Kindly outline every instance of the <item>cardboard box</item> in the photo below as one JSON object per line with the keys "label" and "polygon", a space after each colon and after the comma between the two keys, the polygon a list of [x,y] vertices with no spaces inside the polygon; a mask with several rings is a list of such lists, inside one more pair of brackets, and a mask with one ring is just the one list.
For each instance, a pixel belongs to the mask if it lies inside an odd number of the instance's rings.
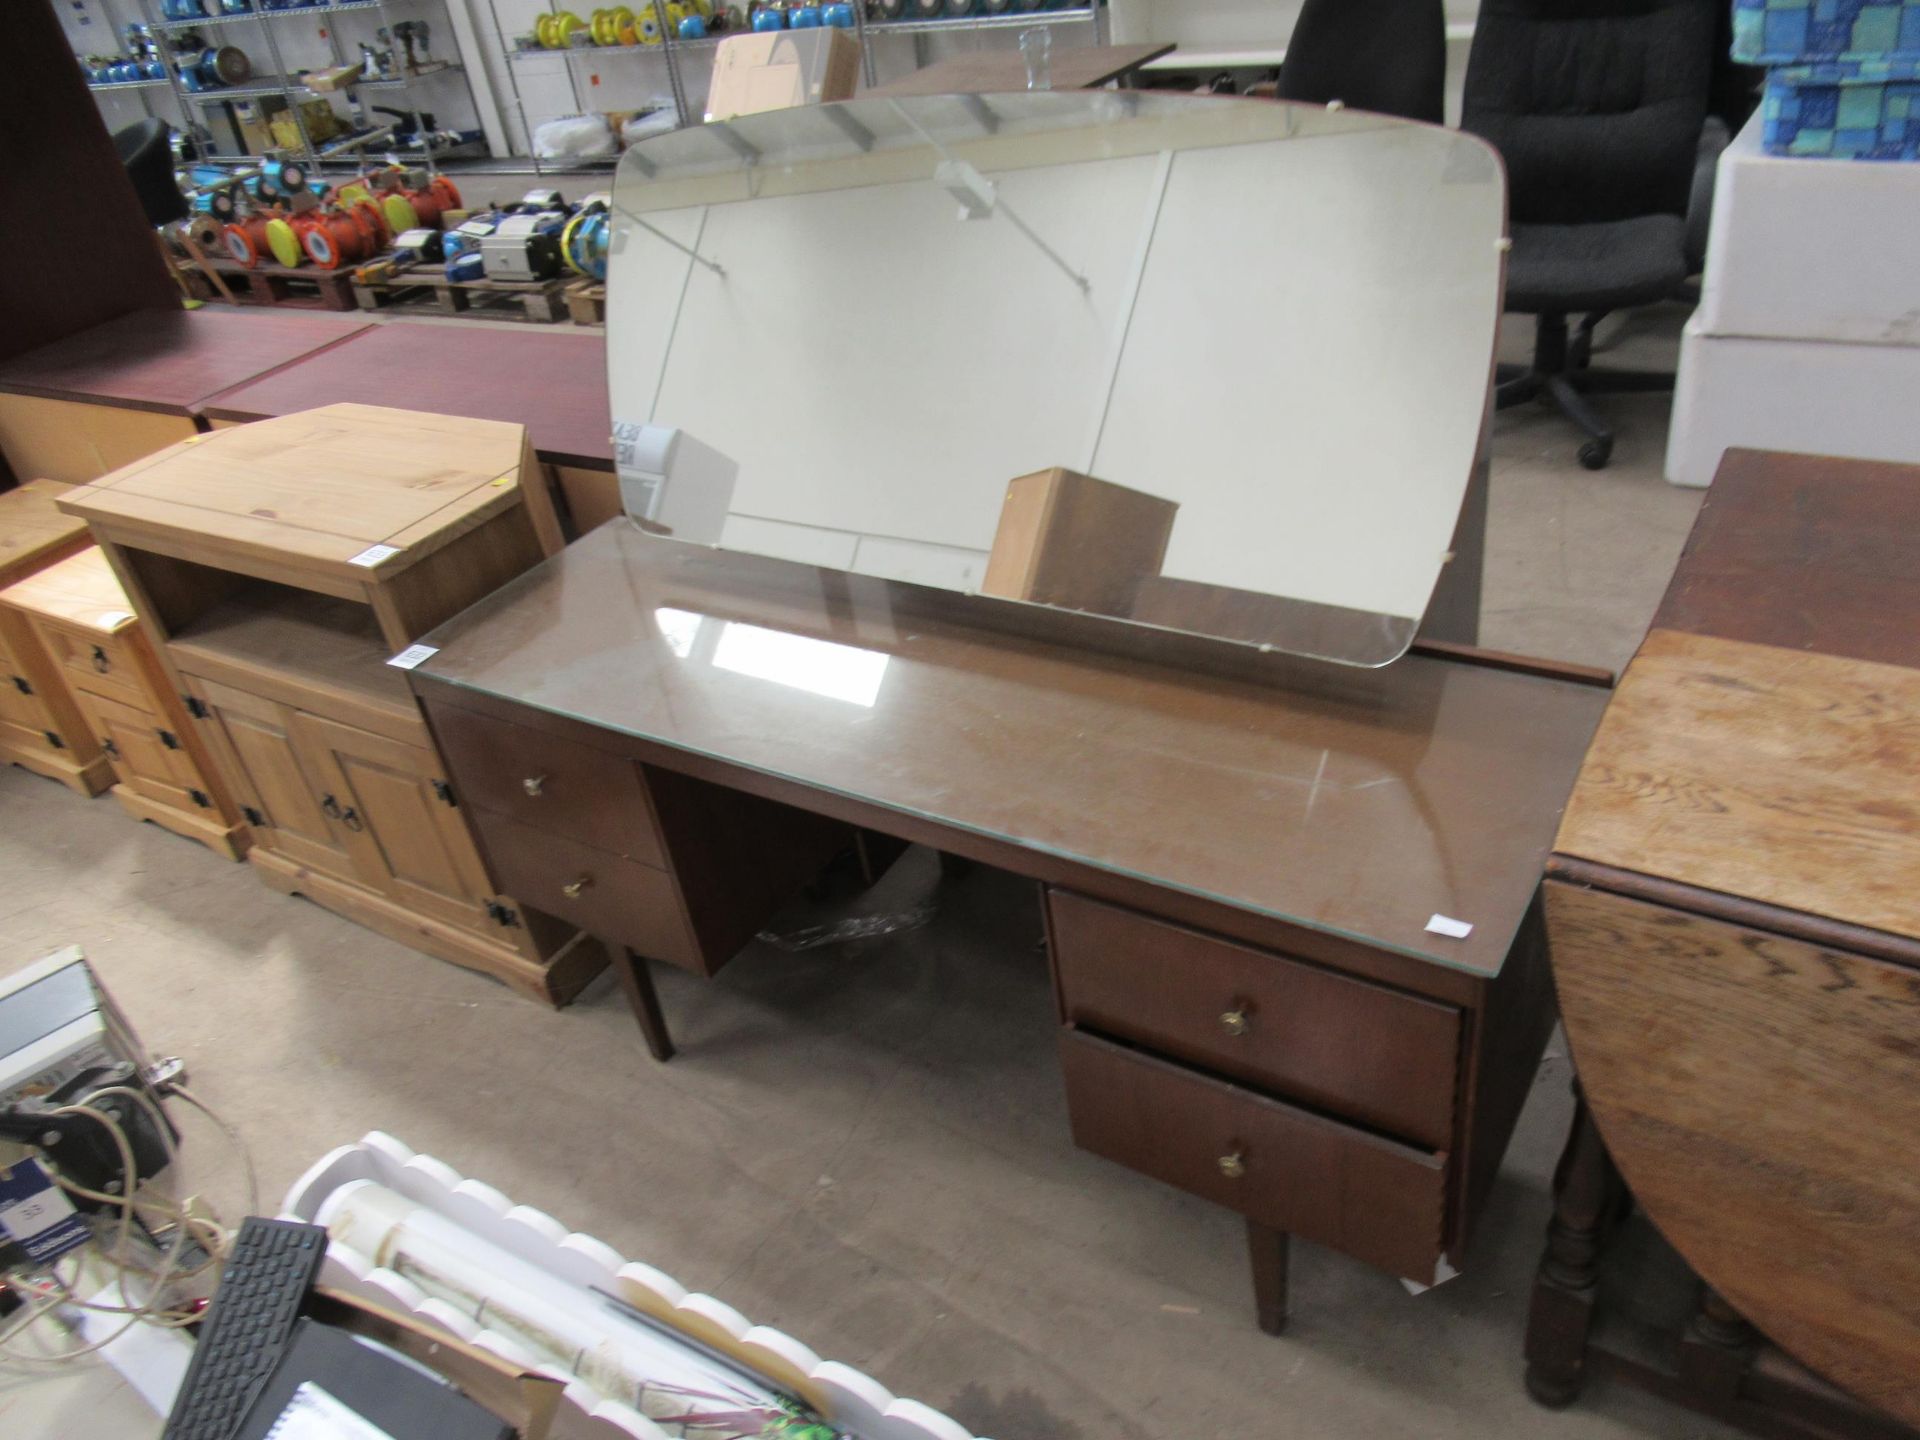
{"label": "cardboard box", "polygon": [[317,92],[332,93],[347,90],[360,79],[362,67],[357,63],[306,72],[301,78],[306,87]]}
{"label": "cardboard box", "polygon": [[756,32],[727,37],[717,46],[706,119],[713,120],[807,104],[851,99],[857,86],[860,68],[860,47],[850,32],[837,26],[791,31]]}
{"label": "cardboard box", "polygon": [[[233,102],[236,121],[247,152],[258,155],[277,148],[299,152],[302,146],[299,130],[283,97],[263,96]],[[346,128],[326,100],[315,99],[301,102],[301,110],[316,146],[342,133]]]}

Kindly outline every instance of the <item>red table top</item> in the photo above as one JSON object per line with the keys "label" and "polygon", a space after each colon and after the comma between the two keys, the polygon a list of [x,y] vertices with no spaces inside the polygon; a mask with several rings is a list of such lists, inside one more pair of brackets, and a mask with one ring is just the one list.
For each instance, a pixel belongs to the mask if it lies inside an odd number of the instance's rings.
{"label": "red table top", "polygon": [[604,337],[598,332],[398,321],[379,325],[295,364],[209,397],[198,409],[210,420],[251,421],[338,402],[352,402],[519,423],[527,427],[540,458],[550,463],[602,470],[613,469]]}
{"label": "red table top", "polygon": [[367,322],[348,317],[273,310],[250,312],[208,307],[197,310],[163,309],[136,311],[0,364],[0,391],[55,399],[108,404],[160,413],[190,415],[215,393],[271,374],[372,328]]}

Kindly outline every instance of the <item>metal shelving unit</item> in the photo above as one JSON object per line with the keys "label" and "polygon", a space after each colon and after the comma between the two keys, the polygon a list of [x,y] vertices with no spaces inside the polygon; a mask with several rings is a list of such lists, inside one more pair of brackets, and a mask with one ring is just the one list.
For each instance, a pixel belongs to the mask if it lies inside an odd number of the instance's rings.
{"label": "metal shelving unit", "polygon": [[1039,25],[1053,25],[1083,23],[1098,24],[1099,6],[1078,6],[1066,9],[939,17],[919,20],[869,21],[869,30],[875,34],[927,34],[969,30],[1024,29]]}
{"label": "metal shelving unit", "polygon": [[[163,79],[88,83],[96,91],[134,91],[170,88],[182,117],[187,120],[200,108],[240,100],[280,96],[301,137],[302,157],[317,174],[330,160],[328,145],[314,141],[300,107],[302,101],[338,94],[347,102],[356,127],[375,129],[359,96],[359,91],[401,92],[403,109],[412,117],[416,133],[424,135],[423,108],[414,89],[448,75],[466,75],[463,64],[442,61],[430,70],[359,81],[336,92],[312,90],[288,72],[273,25],[278,20],[360,12],[377,15],[390,34],[394,25],[387,0],[332,0],[328,3],[276,9],[255,8],[236,14],[220,13],[184,19],[163,18],[154,0],[133,0],[142,22],[156,38],[186,31],[215,30],[251,22],[257,25],[271,66],[251,83],[200,90],[189,88],[180,80],[174,54],[167,50],[168,75]],[[349,63],[336,28],[326,26],[326,38],[336,66]],[[422,143],[420,156],[429,173],[437,173],[438,147]],[[452,35],[445,8],[453,0],[441,0],[441,34]],[[259,160],[258,156],[209,156],[216,163]]]}
{"label": "metal shelving unit", "polygon": [[[652,5],[663,39],[655,44],[522,49],[512,44],[503,29],[495,0],[486,0],[495,31],[502,41],[512,98],[531,149],[533,128],[515,71],[517,65],[546,60],[564,60],[577,114],[585,111],[574,60],[584,58],[603,63],[612,57],[655,56],[663,61],[675,103],[678,126],[702,123],[703,116],[690,113],[681,66],[683,59],[710,53],[727,35],[684,40],[670,32],[662,0],[641,0]],[[1105,5],[1093,2],[1066,8],[916,19],[880,20],[868,18],[863,0],[853,0],[855,38],[860,48],[866,84],[876,81],[871,40],[887,36],[911,36],[918,42],[935,35],[1082,24],[1092,26],[1094,44],[1103,42]],[[549,14],[571,9],[589,15],[592,8],[548,0]],[[566,163],[563,168],[576,169],[614,164],[611,160]],[[542,159],[530,155],[533,173],[541,173]],[[925,63],[924,53],[916,53],[918,63]]]}

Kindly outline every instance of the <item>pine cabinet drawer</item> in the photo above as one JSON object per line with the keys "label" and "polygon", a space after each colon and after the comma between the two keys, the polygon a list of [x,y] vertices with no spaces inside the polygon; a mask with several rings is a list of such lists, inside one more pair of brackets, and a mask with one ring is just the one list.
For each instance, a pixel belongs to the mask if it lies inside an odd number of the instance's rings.
{"label": "pine cabinet drawer", "polygon": [[1130,1041],[1437,1150],[1452,1147],[1462,1013],[1453,1007],[1178,927],[1055,889],[1048,895],[1053,951],[1066,1021]]}
{"label": "pine cabinet drawer", "polygon": [[1071,1029],[1062,1032],[1061,1051],[1073,1139],[1081,1148],[1242,1214],[1264,1225],[1319,1243],[1398,1275],[1430,1283],[1444,1248],[1447,1156],[1399,1144]]}
{"label": "pine cabinet drawer", "polygon": [[523,904],[566,921],[599,938],[630,947],[642,955],[708,974],[691,936],[674,877],[666,871],[531,826],[481,807],[469,811],[501,888]]}
{"label": "pine cabinet drawer", "polygon": [[35,620],[35,629],[71,687],[148,709],[152,708],[132,648],[117,637],[71,628],[42,619]]}
{"label": "pine cabinet drawer", "polygon": [[456,787],[464,799],[528,826],[655,867],[667,864],[647,791],[636,761],[455,706],[434,703],[429,705],[432,726]]}

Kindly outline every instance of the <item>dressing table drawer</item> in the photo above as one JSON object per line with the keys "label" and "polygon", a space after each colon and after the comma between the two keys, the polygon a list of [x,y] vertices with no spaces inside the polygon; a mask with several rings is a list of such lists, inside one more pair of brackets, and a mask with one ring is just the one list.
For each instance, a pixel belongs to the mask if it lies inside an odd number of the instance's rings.
{"label": "dressing table drawer", "polygon": [[675,879],[669,872],[532,827],[477,806],[470,813],[501,890],[529,907],[556,916],[601,939],[623,944],[649,957],[708,974],[692,942]]}
{"label": "dressing table drawer", "polygon": [[1398,1144],[1069,1028],[1060,1037],[1072,1138],[1083,1149],[1240,1213],[1259,1224],[1323,1244],[1398,1275],[1430,1284],[1444,1247],[1448,1156]]}
{"label": "dressing table drawer", "polygon": [[1048,891],[1053,956],[1066,1021],[1121,1038],[1435,1149],[1452,1146],[1462,1017],[1455,1008],[1266,952],[1247,948],[1059,890]]}
{"label": "dressing table drawer", "polygon": [[511,722],[452,706],[435,704],[430,707],[432,725],[450,769],[457,777],[468,801],[531,827],[655,867],[667,866],[649,796],[636,761]]}

